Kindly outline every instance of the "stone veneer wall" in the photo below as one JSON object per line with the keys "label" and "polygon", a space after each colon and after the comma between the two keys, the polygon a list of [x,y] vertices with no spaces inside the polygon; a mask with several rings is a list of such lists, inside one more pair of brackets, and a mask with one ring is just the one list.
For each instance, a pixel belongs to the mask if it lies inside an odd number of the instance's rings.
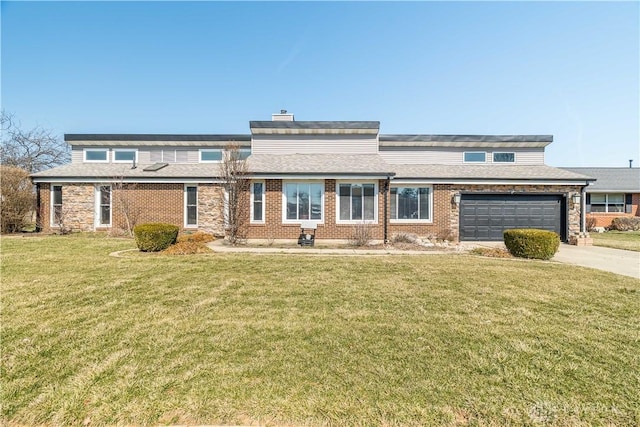
{"label": "stone veneer wall", "polygon": [[224,210],[224,190],[220,184],[200,184],[198,187],[198,229],[212,234],[221,238],[225,233],[223,208]]}
{"label": "stone veneer wall", "polygon": [[[568,233],[567,237],[580,233],[580,204],[573,204],[571,198],[573,194],[580,194],[581,186],[536,185],[441,185],[441,190],[447,192],[447,196],[451,201],[457,192],[463,193],[470,192],[479,193],[509,193],[514,192],[514,194],[522,193],[557,194],[567,194],[568,214],[567,218],[568,224]],[[455,231],[457,239],[459,236],[459,207],[451,202],[450,215],[450,228]]]}

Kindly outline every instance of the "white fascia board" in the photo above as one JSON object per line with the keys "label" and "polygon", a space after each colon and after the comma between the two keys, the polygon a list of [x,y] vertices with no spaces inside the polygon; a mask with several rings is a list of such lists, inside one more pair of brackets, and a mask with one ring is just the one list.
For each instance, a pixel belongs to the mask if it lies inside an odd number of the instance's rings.
{"label": "white fascia board", "polygon": [[222,183],[225,181],[219,179],[201,178],[131,178],[133,177],[116,178],[112,177],[106,178],[90,177],[92,178],[49,177],[44,178],[32,178],[33,183],[115,183],[119,182],[130,183],[144,183],[167,184],[175,183],[179,184],[192,183],[197,183],[206,184],[211,183],[215,184]]}
{"label": "white fascia board", "polygon": [[423,183],[444,184],[478,185],[588,185],[586,181],[564,180],[550,180],[530,179],[526,180],[520,179],[515,180],[495,179],[496,180],[479,179],[475,180],[471,179],[444,179],[440,178],[436,179],[417,178],[415,179],[392,179],[392,183],[397,184]]}
{"label": "white fascia board", "polygon": [[323,180],[327,179],[344,180],[351,180],[355,179],[362,180],[370,180],[385,179],[389,177],[386,175],[366,175],[361,174],[339,175],[333,175],[329,174],[317,175],[300,174],[282,175],[256,174],[253,174],[249,176],[252,179],[270,179],[293,180]]}

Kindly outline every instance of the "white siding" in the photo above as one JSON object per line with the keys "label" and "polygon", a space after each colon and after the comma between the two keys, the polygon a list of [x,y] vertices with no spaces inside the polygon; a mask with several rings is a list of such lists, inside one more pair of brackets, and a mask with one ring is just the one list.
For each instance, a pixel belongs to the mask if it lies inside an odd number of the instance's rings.
{"label": "white siding", "polygon": [[71,156],[71,163],[74,164],[79,163],[83,163],[83,147],[74,146],[72,147]]}
{"label": "white siding", "polygon": [[[389,164],[465,164],[463,161],[463,153],[466,151],[482,151],[487,153],[487,163],[492,163],[492,152],[515,152],[516,159],[515,164],[523,165],[539,165],[544,164],[544,148],[530,148],[526,149],[518,148],[470,148],[458,147],[454,148],[438,147],[382,147],[379,153]],[[514,163],[499,163],[502,164],[514,164]]]}
{"label": "white siding", "polygon": [[377,137],[374,135],[331,135],[325,134],[322,135],[253,135],[252,148],[252,154],[376,154],[378,149]]}

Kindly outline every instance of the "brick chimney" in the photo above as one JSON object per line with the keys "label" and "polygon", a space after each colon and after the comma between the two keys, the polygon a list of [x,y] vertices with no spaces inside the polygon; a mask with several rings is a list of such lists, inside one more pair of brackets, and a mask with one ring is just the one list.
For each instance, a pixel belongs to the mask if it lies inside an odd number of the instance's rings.
{"label": "brick chimney", "polygon": [[288,113],[287,110],[281,110],[280,113],[276,113],[272,114],[272,121],[294,121],[294,117],[293,113]]}

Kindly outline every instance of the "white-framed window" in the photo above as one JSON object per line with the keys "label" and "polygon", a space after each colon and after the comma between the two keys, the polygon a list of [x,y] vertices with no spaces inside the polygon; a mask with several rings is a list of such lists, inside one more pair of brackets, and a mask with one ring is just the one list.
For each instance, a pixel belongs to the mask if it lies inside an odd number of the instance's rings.
{"label": "white-framed window", "polygon": [[184,223],[186,228],[193,227],[197,227],[198,223],[198,186],[186,185],[184,193],[184,201],[185,205],[184,218],[185,218]]}
{"label": "white-framed window", "polygon": [[390,190],[390,208],[391,212],[390,217],[391,222],[432,222],[432,190],[431,186],[423,185],[405,185],[403,186],[392,186]]}
{"label": "white-framed window", "polygon": [[52,184],[50,191],[51,191],[50,198],[51,203],[50,216],[50,225],[54,227],[60,226],[63,220],[63,204],[62,185]]}
{"label": "white-framed window", "polygon": [[110,227],[112,218],[112,202],[111,185],[99,185],[95,187],[95,227]]}
{"label": "white-framed window", "polygon": [[251,184],[251,223],[265,223],[265,181],[253,181]]}
{"label": "white-framed window", "polygon": [[482,163],[486,162],[486,152],[476,151],[471,151],[469,152],[464,152],[463,156],[465,164],[466,163]]}
{"label": "white-framed window", "polygon": [[283,222],[287,223],[296,223],[309,220],[320,222],[324,222],[324,182],[313,181],[303,182],[283,182]]}
{"label": "white-framed window", "polygon": [[337,223],[353,223],[368,222],[377,223],[377,196],[377,182],[341,182],[337,184]]}
{"label": "white-framed window", "polygon": [[223,153],[222,149],[199,149],[199,156],[200,162],[221,162],[223,158]]}
{"label": "white-framed window", "polygon": [[493,163],[515,163],[516,159],[516,155],[515,152],[493,152]]}
{"label": "white-framed window", "polygon": [[587,193],[587,211],[594,213],[621,213],[625,212],[625,194],[621,193]]}
{"label": "white-framed window", "polygon": [[83,156],[84,162],[88,162],[109,163],[109,155],[108,157],[109,150],[105,148],[85,148],[83,151]]}
{"label": "white-framed window", "polygon": [[137,149],[113,149],[113,163],[132,163],[137,162]]}

